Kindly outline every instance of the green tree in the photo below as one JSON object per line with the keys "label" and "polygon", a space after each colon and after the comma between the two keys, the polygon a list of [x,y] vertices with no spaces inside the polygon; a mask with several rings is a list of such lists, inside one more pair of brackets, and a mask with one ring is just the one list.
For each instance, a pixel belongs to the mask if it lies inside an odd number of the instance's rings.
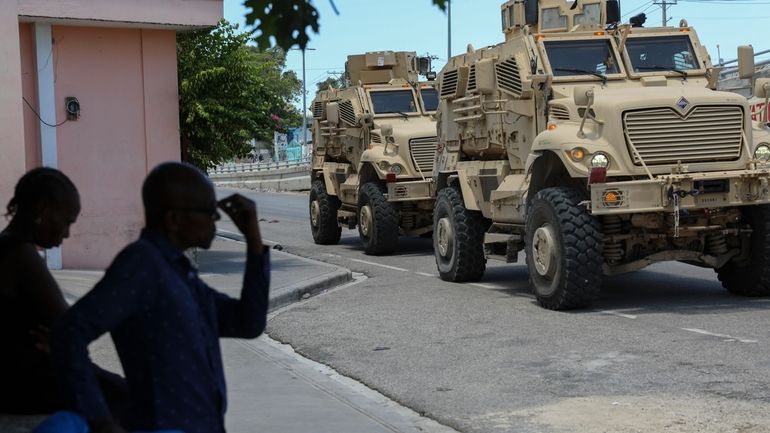
{"label": "green tree", "polygon": [[[259,33],[255,38],[260,48],[265,48],[272,46],[271,37],[275,39],[275,45],[287,50],[295,45],[302,49],[306,47],[309,40],[308,26],[313,33],[318,34],[319,30],[319,14],[317,10],[312,4],[312,0],[244,0],[243,5],[252,10],[246,14],[246,21],[248,25],[255,26],[255,31]],[[447,0],[431,0],[433,4],[445,11]],[[333,0],[329,0],[333,10],[337,12]]]}
{"label": "green tree", "polygon": [[348,85],[344,75],[338,76],[329,76],[324,80],[320,82],[316,83],[317,89],[317,93],[323,90],[327,90],[331,87],[337,88],[337,89],[345,87]]}
{"label": "green tree", "polygon": [[255,139],[272,143],[273,131],[283,131],[289,126],[300,125],[301,115],[292,103],[300,95],[301,83],[293,72],[283,72],[285,65],[285,53],[278,48],[262,51],[247,45],[251,40],[250,34],[237,31],[237,27],[223,20],[213,29],[181,33],[177,37],[179,94],[180,102],[180,128],[182,159],[204,169],[238,157],[243,157],[251,151],[250,140]]}

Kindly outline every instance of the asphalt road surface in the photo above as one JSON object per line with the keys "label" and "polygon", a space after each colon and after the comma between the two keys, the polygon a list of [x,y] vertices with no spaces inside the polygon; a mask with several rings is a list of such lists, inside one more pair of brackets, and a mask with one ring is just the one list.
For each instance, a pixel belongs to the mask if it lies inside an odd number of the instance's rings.
{"label": "asphalt road surface", "polygon": [[[338,246],[315,246],[309,229],[307,195],[241,192],[257,201],[264,237],[291,253],[343,266],[362,275],[358,282],[291,306],[273,317],[267,330],[272,337],[292,345],[299,353],[331,367],[444,424],[465,432],[677,432],[726,432],[749,433],[770,432],[770,336],[769,299],[750,299],[730,295],[721,287],[712,270],[676,263],[659,264],[637,272],[606,279],[601,296],[590,309],[572,312],[552,312],[539,307],[529,289],[522,255],[516,265],[490,261],[484,279],[478,283],[447,283],[438,279],[430,239],[401,238],[399,253],[385,257],[364,256],[355,230],[345,230]],[[220,228],[235,229],[225,221]]]}

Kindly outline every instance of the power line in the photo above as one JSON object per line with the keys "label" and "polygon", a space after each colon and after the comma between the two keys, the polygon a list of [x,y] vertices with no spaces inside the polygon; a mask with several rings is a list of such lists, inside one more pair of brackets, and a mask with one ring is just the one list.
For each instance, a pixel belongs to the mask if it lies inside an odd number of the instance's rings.
{"label": "power line", "polygon": [[653,4],[653,1],[651,0],[646,3],[645,3],[638,7],[631,10],[624,14],[623,13],[623,18],[624,18],[631,15],[632,14],[636,11],[649,6],[649,5]]}

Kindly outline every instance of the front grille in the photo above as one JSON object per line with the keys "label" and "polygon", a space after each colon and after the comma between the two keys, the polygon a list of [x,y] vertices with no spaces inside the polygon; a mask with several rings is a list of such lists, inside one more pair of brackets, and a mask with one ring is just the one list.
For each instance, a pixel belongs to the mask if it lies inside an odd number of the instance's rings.
{"label": "front grille", "polygon": [[561,105],[551,104],[549,108],[550,117],[557,120],[570,120],[570,113],[567,107]]}
{"label": "front grille", "polygon": [[511,93],[517,96],[521,96],[523,91],[523,86],[517,63],[515,58],[510,58],[495,65],[496,75],[498,86],[503,90]]}
{"label": "front grille", "polygon": [[324,101],[315,101],[313,104],[313,117],[316,119],[321,119],[324,117],[325,113],[325,105],[326,105]]}
{"label": "front grille", "polygon": [[465,93],[470,93],[476,91],[476,66],[474,63],[472,66],[471,64],[469,75],[467,87],[467,92]]}
{"label": "front grille", "polygon": [[410,149],[415,167],[425,175],[431,175],[433,170],[436,147],[437,147],[437,137],[432,137],[418,138],[410,140]]}
{"label": "front grille", "polygon": [[447,98],[454,97],[457,89],[458,83],[458,70],[454,70],[445,72],[443,78],[440,83],[440,96],[443,98]]}
{"label": "front grille", "polygon": [[624,129],[634,163],[640,166],[641,162],[631,149],[630,144],[634,145],[645,163],[649,165],[678,163],[678,161],[687,162],[704,162],[737,160],[740,156],[742,144],[744,115],[740,106],[700,106],[695,108],[684,118],[672,108],[659,108],[625,112],[623,116]]}
{"label": "front grille", "polygon": [[352,103],[347,100],[339,103],[339,115],[342,120],[346,123],[351,126],[357,126],[357,121],[354,109]]}

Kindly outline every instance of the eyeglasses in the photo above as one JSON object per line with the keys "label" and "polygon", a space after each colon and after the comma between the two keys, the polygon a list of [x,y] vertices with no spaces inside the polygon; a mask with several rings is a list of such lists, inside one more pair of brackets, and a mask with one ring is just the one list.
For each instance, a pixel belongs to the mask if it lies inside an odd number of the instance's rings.
{"label": "eyeglasses", "polygon": [[216,208],[172,208],[168,210],[170,210],[182,212],[203,214],[207,216],[213,221],[217,221],[221,219],[221,216]]}

